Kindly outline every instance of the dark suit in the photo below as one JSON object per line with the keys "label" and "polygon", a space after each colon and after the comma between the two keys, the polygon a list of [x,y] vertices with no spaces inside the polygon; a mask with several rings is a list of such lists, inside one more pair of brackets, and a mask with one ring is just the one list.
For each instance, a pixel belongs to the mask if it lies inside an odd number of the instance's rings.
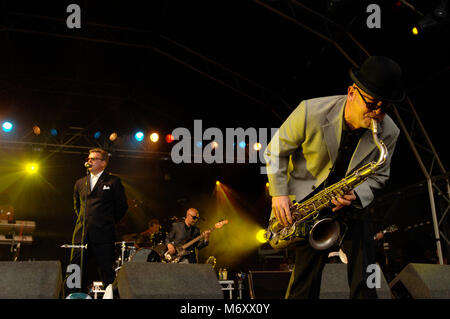
{"label": "dark suit", "polygon": [[[113,282],[115,275],[113,267],[114,259],[114,244],[116,240],[115,231],[115,225],[123,217],[127,210],[128,206],[123,186],[119,178],[104,171],[97,181],[91,192],[90,183],[90,176],[82,178],[76,181],[74,188],[74,208],[78,217],[73,234],[72,241],[73,244],[80,244],[83,237],[83,217],[86,207],[87,211],[85,220],[84,239],[84,244],[88,244],[87,254],[83,258],[88,263],[83,265],[88,271],[86,277],[83,270],[83,283],[89,283],[89,271],[92,265],[96,264],[101,279],[105,286]],[[80,255],[79,250],[72,251],[71,258],[71,263],[75,263],[80,260]]]}
{"label": "dark suit", "polygon": [[[172,227],[166,239],[166,244],[170,243],[176,246],[180,244],[184,244],[193,239],[201,235],[199,228],[195,226],[187,227],[184,221],[172,223]],[[181,261],[187,259],[191,263],[197,263],[197,259],[196,248],[199,249],[206,247],[208,245],[208,241],[201,240],[186,249],[191,253],[183,257]]]}

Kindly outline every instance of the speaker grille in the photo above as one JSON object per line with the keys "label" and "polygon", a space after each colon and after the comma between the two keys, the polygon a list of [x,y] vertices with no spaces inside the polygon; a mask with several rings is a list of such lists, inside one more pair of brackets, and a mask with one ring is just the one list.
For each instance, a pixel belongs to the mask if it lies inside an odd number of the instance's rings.
{"label": "speaker grille", "polygon": [[[398,298],[429,299],[450,299],[450,266],[448,265],[422,264],[416,263],[409,263],[390,284],[391,289],[394,295]],[[404,291],[406,287],[408,294]]]}
{"label": "speaker grille", "polygon": [[204,264],[174,264],[142,262],[143,263],[126,263],[120,270],[117,277],[117,285],[119,294],[121,299],[223,299],[224,297],[221,286],[213,269],[210,265]]}
{"label": "speaker grille", "polygon": [[62,285],[62,274],[60,261],[35,261],[31,262],[25,261],[17,261],[15,262],[0,262],[0,299],[56,299],[60,297]]}

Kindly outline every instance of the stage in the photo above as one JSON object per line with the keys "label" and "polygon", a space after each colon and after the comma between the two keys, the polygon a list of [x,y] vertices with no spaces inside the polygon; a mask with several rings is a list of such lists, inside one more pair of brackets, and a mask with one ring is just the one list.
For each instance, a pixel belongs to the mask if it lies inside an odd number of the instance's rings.
{"label": "stage", "polygon": [[[144,272],[163,280],[157,287],[167,287],[185,277],[195,279],[197,272],[187,266],[136,262],[145,250],[175,242],[173,223],[186,221],[188,209],[196,209],[195,224],[206,244],[195,249],[196,268],[209,277],[201,282],[213,290],[196,298],[214,297],[230,301],[272,299],[281,307],[289,280],[295,261],[294,248],[274,249],[267,233],[275,196],[308,196],[324,187],[337,162],[341,135],[349,127],[348,105],[357,101],[378,115],[364,116],[377,124],[358,127],[362,138],[354,143],[356,157],[349,153],[342,177],[349,176],[368,162],[375,163],[366,177],[370,183],[340,187],[339,192],[355,190],[357,207],[368,210],[364,243],[374,248],[371,264],[378,266],[379,299],[448,299],[448,256],[450,247],[448,147],[446,107],[449,82],[448,1],[401,1],[297,0],[199,1],[165,0],[139,3],[100,1],[86,3],[25,1],[4,1],[0,21],[0,208],[0,268],[10,275],[0,280],[0,299],[66,299],[63,291],[73,252],[104,244],[100,251],[117,275],[123,267],[143,267],[128,270],[125,281],[136,281],[132,286],[122,282],[122,299],[194,299],[193,287],[178,295],[161,290],[156,297],[150,282],[139,288]],[[393,102],[362,90],[365,82],[355,81],[368,58],[386,56],[401,66],[404,97]],[[321,299],[348,299],[347,270],[336,249],[326,262]],[[278,186],[279,178],[271,179],[273,160],[267,146],[284,132],[281,145],[286,185]],[[178,316],[192,315],[199,310],[180,303]],[[290,118],[310,124],[279,130]],[[73,238],[83,224],[90,234],[78,241]],[[324,197],[305,208],[318,212],[317,205],[335,197]],[[376,159],[384,144],[389,151],[383,161]],[[181,266],[180,271],[150,270],[159,267]],[[102,299],[107,287],[100,287],[94,299]],[[219,275],[224,268],[228,271],[227,279]],[[204,230],[215,231],[205,240]],[[345,123],[338,131],[337,118]],[[261,304],[260,310],[275,316]],[[389,90],[395,83],[391,82],[382,89]],[[149,230],[156,219],[158,228]],[[101,280],[95,274],[90,282]],[[216,227],[226,219],[228,224]]]}

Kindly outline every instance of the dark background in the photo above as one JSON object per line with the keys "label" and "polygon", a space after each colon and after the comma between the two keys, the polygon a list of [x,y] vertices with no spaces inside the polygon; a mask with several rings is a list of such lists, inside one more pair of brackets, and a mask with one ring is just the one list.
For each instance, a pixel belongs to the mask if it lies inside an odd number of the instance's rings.
{"label": "dark background", "polygon": [[[203,120],[203,128],[277,128],[302,99],[345,93],[351,82],[347,71],[354,66],[333,44],[306,30],[293,19],[333,39],[358,66],[368,57],[348,36],[353,36],[369,54],[389,56],[401,65],[408,94],[444,166],[449,163],[447,133],[448,57],[448,25],[413,36],[409,30],[420,19],[420,15],[396,1],[334,1],[320,0],[298,1],[172,1],[77,1],[81,8],[81,29],[68,29],[66,7],[74,1],[2,1],[0,32],[0,120],[12,119],[16,127],[13,134],[0,133],[1,192],[10,196],[17,220],[34,220],[37,224],[33,246],[23,247],[21,259],[54,259],[67,260],[68,252],[58,246],[70,242],[74,218],[72,206],[72,190],[74,182],[85,173],[82,165],[87,149],[65,151],[43,146],[38,152],[30,146],[5,142],[29,141],[57,144],[68,140],[76,127],[84,129],[83,137],[73,144],[89,146],[99,145],[111,150],[118,147],[133,150],[141,149],[129,137],[139,128],[146,131],[157,130],[162,137],[178,127],[185,127],[193,131],[193,119]],[[132,152],[112,153],[109,170],[121,177],[126,187],[130,209],[118,228],[120,234],[142,231],[150,218],[157,217],[167,224],[172,216],[182,217],[187,207],[198,207],[206,218],[201,226],[208,227],[216,220],[209,220],[207,211],[217,179],[240,195],[240,203],[256,224],[265,227],[271,204],[265,192],[266,176],[259,174],[260,164],[174,164],[170,159],[170,146],[161,140],[157,146],[146,146],[146,158],[131,158]],[[404,232],[407,226],[432,220],[423,174],[403,133],[393,156],[390,181],[370,208],[377,231],[395,223],[400,230],[388,237],[390,257],[398,259],[399,268],[410,262],[436,262],[433,227],[429,223]],[[18,179],[11,183],[11,177],[30,157],[40,161],[40,179]],[[255,248],[234,269],[246,271],[271,267],[259,258]],[[381,29],[369,29],[366,24],[368,3],[378,3],[381,8]],[[408,129],[415,128],[413,139],[424,142],[412,115],[407,102],[398,106]],[[440,1],[410,1],[418,11],[428,15]],[[107,136],[115,130],[121,138],[116,144],[107,141]],[[33,125],[41,126],[42,134],[37,138],[30,132]],[[63,133],[56,138],[47,133],[54,127]],[[305,5],[326,18],[328,22],[297,4]],[[263,5],[279,10],[292,19],[286,19]],[[94,141],[91,135],[98,130],[103,133],[100,140]],[[4,251],[2,259],[9,259],[6,245]],[[434,164],[433,175],[441,175]],[[426,161],[430,162],[430,155],[424,152]]]}

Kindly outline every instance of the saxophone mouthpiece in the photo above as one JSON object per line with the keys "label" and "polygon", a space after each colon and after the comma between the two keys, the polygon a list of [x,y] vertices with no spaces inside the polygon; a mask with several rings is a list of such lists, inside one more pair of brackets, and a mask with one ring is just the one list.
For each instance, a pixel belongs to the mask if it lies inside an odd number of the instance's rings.
{"label": "saxophone mouthpiece", "polygon": [[378,134],[377,123],[377,122],[373,117],[371,120],[370,130],[371,128],[372,133],[377,134]]}

